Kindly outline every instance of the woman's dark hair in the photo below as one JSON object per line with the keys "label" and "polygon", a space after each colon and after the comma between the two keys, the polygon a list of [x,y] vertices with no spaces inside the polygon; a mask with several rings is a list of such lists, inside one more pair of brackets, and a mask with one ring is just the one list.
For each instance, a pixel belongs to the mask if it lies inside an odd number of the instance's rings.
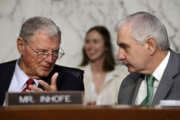
{"label": "woman's dark hair", "polygon": [[[105,49],[105,59],[103,64],[103,68],[105,72],[114,70],[115,65],[115,61],[114,56],[112,51],[113,49],[111,41],[110,31],[109,33],[108,29],[104,26],[95,26],[91,28],[87,31],[86,35],[92,31],[97,31],[102,37],[104,41]],[[83,55],[82,61],[80,65],[81,66],[85,66],[89,63],[89,59],[85,52],[84,46],[82,51]]]}

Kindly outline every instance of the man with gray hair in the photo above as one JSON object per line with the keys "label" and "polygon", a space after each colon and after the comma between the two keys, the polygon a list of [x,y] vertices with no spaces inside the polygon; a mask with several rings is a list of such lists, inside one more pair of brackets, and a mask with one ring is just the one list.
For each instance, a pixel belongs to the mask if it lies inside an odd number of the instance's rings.
{"label": "man with gray hair", "polygon": [[180,95],[178,91],[180,91],[180,57],[177,53],[173,52],[170,48],[166,27],[161,23],[159,19],[153,15],[147,12],[138,12],[128,16],[123,20],[120,23],[118,27],[118,36],[117,43],[119,47],[118,54],[118,60],[122,61],[127,67],[130,73],[123,81],[120,88],[118,99],[118,104],[141,105],[157,105],[162,100],[180,100]]}
{"label": "man with gray hair", "polygon": [[83,81],[83,71],[78,69],[63,67],[65,66],[60,66],[55,64],[56,60],[61,58],[64,54],[64,50],[60,47],[61,41],[61,33],[59,28],[51,19],[44,17],[37,16],[27,19],[23,24],[18,38],[17,39],[17,47],[21,57],[17,60],[10,61],[5,63],[1,63],[0,66],[0,105],[2,105],[4,101],[5,93],[8,92],[42,92],[44,91],[49,92],[61,90],[77,90],[79,91],[84,90]]}

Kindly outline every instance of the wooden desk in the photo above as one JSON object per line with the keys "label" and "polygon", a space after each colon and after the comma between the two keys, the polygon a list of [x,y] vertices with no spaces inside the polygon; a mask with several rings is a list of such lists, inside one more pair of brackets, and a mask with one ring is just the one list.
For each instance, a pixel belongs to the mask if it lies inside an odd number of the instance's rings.
{"label": "wooden desk", "polygon": [[83,106],[62,106],[55,105],[57,106],[50,105],[52,106],[32,106],[12,107],[0,108],[0,119],[3,120],[180,120],[180,109],[165,109],[159,108],[131,107],[125,107],[121,106],[113,107],[103,107]]}

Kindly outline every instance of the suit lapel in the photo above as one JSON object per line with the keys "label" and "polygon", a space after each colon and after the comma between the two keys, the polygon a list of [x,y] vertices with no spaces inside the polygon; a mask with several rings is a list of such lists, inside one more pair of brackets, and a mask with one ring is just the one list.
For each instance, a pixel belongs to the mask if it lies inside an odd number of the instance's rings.
{"label": "suit lapel", "polygon": [[143,77],[141,76],[139,76],[136,86],[136,88],[135,88],[132,100],[132,105],[137,105],[135,104],[137,96],[141,83],[143,79]]}
{"label": "suit lapel", "polygon": [[121,88],[119,92],[119,96],[118,100],[120,104],[126,104],[135,105],[135,102],[137,94],[139,90],[139,86],[140,86],[142,79],[143,81],[142,77],[143,78],[141,74],[133,73],[132,73],[129,75],[124,79],[122,85],[121,83]]}
{"label": "suit lapel", "polygon": [[3,70],[4,72],[2,73],[4,73],[1,77],[2,82],[1,83],[2,88],[1,86],[2,89],[2,92],[6,92],[8,90],[11,80],[12,79],[15,68],[16,61],[11,62],[13,63],[7,64],[7,66],[4,66]]}
{"label": "suit lapel", "polygon": [[159,88],[158,86],[156,93],[154,97],[152,105],[153,104],[159,104],[160,100],[166,99],[166,95],[167,97],[169,90],[170,92],[170,88],[172,87],[174,81],[173,77],[178,73],[178,70],[177,66],[179,65],[177,65],[179,61],[178,58],[177,58],[175,53],[171,52],[169,61],[163,75],[162,79],[159,84]]}
{"label": "suit lapel", "polygon": [[0,105],[2,105],[4,101],[5,95],[5,94],[8,90],[10,83],[11,82],[15,67],[16,61],[12,61],[12,62],[2,64],[1,67],[0,72],[3,74],[0,74],[1,83],[0,86]]}
{"label": "suit lapel", "polygon": [[159,104],[160,100],[161,100],[165,99],[168,93],[168,92],[170,89],[173,83],[173,81],[172,77],[169,76],[165,74],[165,76],[164,74],[161,83],[160,81],[159,87],[158,87],[155,95],[153,100],[153,104]]}

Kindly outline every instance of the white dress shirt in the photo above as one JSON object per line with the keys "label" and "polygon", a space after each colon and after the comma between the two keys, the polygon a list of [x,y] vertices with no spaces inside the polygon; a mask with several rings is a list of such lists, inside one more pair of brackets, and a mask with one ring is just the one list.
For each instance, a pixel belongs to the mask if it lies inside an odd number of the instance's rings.
{"label": "white dress shirt", "polygon": [[[18,64],[19,60],[18,62],[17,60],[14,73],[8,90],[9,93],[12,92],[10,93],[15,92],[22,92],[25,87],[26,87],[26,83],[29,78],[22,70],[19,66]],[[34,79],[35,84],[33,85],[38,86],[39,82],[38,84],[38,80]],[[6,106],[6,101],[5,103],[6,99],[6,97],[3,104],[3,106]]]}
{"label": "white dress shirt", "polygon": [[[170,54],[169,50],[166,56],[163,60],[158,66],[155,70],[152,75],[156,78],[155,79],[153,87],[154,89],[153,94],[153,98],[155,94],[161,80],[167,65],[169,60]],[[140,105],[147,95],[147,87],[146,80],[145,80],[146,78],[145,76],[145,79],[142,81],[137,95],[135,103],[136,105]]]}
{"label": "white dress shirt", "polygon": [[[22,92],[22,91],[26,86],[26,81],[30,78],[23,72],[25,71],[22,71],[18,64],[18,62],[17,60],[14,73],[9,87],[8,92]],[[37,85],[38,87],[38,81],[34,79],[36,87]]]}
{"label": "white dress shirt", "polygon": [[99,94],[96,92],[95,83],[94,85],[92,74],[91,67],[92,66],[88,65],[82,68],[84,71],[84,85],[85,89],[84,100],[85,104],[91,102],[95,102],[97,106],[98,105],[112,105],[116,103],[117,103],[118,94],[120,86],[121,83],[124,78],[127,74],[124,73],[128,73],[126,68],[124,66],[116,67],[116,69],[110,72],[106,73],[106,74],[103,87]]}

